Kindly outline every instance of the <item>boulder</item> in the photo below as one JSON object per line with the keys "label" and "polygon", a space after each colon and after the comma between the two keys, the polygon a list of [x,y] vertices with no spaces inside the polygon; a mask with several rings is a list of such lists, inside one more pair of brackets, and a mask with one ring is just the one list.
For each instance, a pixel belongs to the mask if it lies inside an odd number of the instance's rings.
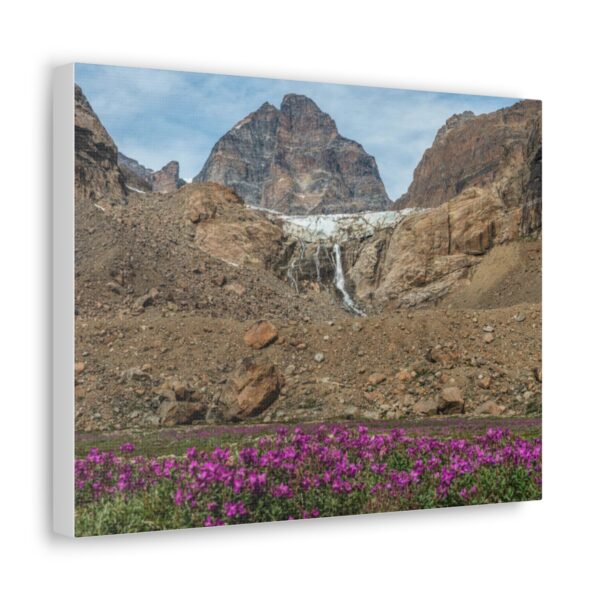
{"label": "boulder", "polygon": [[170,378],[165,380],[162,384],[156,391],[159,397],[159,398],[171,401],[189,402],[201,400],[202,395],[194,389],[192,385],[186,383],[176,378]]}
{"label": "boulder", "polygon": [[474,414],[478,415],[482,415],[499,416],[505,412],[506,408],[498,404],[492,400],[488,400],[482,404],[475,409]]}
{"label": "boulder", "polygon": [[133,308],[133,312],[143,312],[145,308],[153,304],[157,298],[159,294],[158,290],[155,288],[151,288],[147,293],[143,295],[138,297],[134,302]]}
{"label": "boulder", "polygon": [[150,374],[142,368],[136,367],[132,367],[124,370],[121,374],[121,381],[125,383],[126,382],[133,382],[138,381],[138,382],[150,380],[151,378]]}
{"label": "boulder", "polygon": [[225,391],[223,399],[227,407],[228,416],[232,418],[245,418],[255,416],[263,412],[277,399],[284,383],[284,379],[276,365],[266,362],[259,362],[249,357],[238,362]]}
{"label": "boulder", "polygon": [[440,411],[444,414],[459,414],[464,413],[464,400],[461,391],[458,387],[447,387],[442,390],[439,399],[439,405]]}
{"label": "boulder", "polygon": [[377,385],[385,381],[387,377],[386,376],[385,374],[381,373],[372,373],[368,378],[368,384],[373,385]]}
{"label": "boulder", "polygon": [[489,375],[485,375],[480,379],[478,379],[478,386],[484,389],[489,389],[491,386],[492,380],[490,376]]}
{"label": "boulder", "polygon": [[259,320],[248,329],[244,335],[244,340],[245,344],[255,349],[260,349],[267,346],[276,340],[278,336],[278,332],[275,326],[268,321],[263,320]]}
{"label": "boulder", "polygon": [[413,414],[420,416],[432,416],[438,414],[439,408],[439,403],[436,399],[428,398],[424,398],[419,400],[412,405],[412,410]]}
{"label": "boulder", "polygon": [[438,347],[429,349],[426,355],[426,359],[430,362],[434,363],[438,363],[442,365],[449,365],[451,362],[451,357],[450,353]]}
{"label": "boulder", "polygon": [[407,382],[411,380],[412,379],[412,375],[410,371],[406,369],[402,369],[397,373],[396,378],[401,382]]}
{"label": "boulder", "polygon": [[199,402],[185,402],[166,400],[159,405],[158,414],[161,424],[165,426],[171,426],[189,424],[195,421],[203,420],[206,415],[207,407],[205,403]]}
{"label": "boulder", "polygon": [[82,362],[76,362],[74,366],[75,375],[79,375],[80,374],[84,371],[86,367],[86,363]]}

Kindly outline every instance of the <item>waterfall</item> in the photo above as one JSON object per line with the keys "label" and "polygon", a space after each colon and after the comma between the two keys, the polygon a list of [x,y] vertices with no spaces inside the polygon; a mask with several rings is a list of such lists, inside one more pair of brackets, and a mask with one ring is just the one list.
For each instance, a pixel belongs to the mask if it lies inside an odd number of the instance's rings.
{"label": "waterfall", "polygon": [[320,267],[319,253],[320,251],[320,241],[317,245],[317,248],[314,257],[316,270],[317,278],[317,282],[321,284]]}
{"label": "waterfall", "polygon": [[296,267],[297,261],[301,265],[304,258],[306,246],[304,240],[300,239],[299,241],[300,245],[300,254],[299,258],[292,258],[288,265],[287,272],[287,276],[290,281],[293,285],[297,294],[299,293],[299,291],[297,279],[294,274]]}
{"label": "waterfall", "polygon": [[354,303],[347,291],[345,285],[345,280],[339,244],[335,243],[333,250],[334,250],[335,264],[335,277],[334,282],[337,289],[341,292],[344,304],[353,312],[364,317],[365,313],[360,310]]}
{"label": "waterfall", "polygon": [[294,275],[294,271],[296,259],[293,259],[289,264],[287,270],[287,276],[290,281],[292,283],[297,295],[299,291],[296,279]]}

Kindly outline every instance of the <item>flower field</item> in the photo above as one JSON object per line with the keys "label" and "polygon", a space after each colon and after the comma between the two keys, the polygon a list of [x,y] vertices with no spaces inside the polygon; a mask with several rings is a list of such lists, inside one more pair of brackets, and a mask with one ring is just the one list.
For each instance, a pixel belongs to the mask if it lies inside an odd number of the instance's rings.
{"label": "flower field", "polygon": [[138,453],[133,443],[123,443],[117,451],[92,449],[75,462],[76,512],[76,534],[81,536],[319,517],[537,499],[541,498],[541,439],[522,437],[497,426],[480,435],[453,437],[408,434],[405,430],[371,431],[365,426],[321,425],[313,428],[281,428],[243,443],[204,448],[190,447],[180,456],[151,457]]}

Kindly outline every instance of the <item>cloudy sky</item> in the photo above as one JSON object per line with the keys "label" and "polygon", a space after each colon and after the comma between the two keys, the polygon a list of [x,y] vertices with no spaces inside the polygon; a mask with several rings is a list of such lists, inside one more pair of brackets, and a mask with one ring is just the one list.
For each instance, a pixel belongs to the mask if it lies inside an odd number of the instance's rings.
{"label": "cloudy sky", "polygon": [[411,91],[405,90],[184,72],[77,64],[74,77],[121,152],[155,171],[171,160],[179,160],[181,177],[189,180],[199,172],[216,141],[238,121],[267,101],[279,107],[282,97],[289,92],[307,95],[335,120],[341,135],[357,141],[375,158],[390,198],[395,200],[406,190],[412,179],[412,173],[423,153],[431,144],[437,131],[452,114],[468,110],[478,114],[493,111],[512,104],[519,99],[485,96]]}

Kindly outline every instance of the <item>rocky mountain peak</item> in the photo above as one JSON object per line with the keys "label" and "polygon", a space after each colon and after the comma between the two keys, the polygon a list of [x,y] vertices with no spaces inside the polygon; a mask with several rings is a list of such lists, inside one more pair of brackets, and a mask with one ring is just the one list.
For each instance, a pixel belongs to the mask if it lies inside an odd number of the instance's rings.
{"label": "rocky mountain peak", "polygon": [[173,160],[169,162],[158,171],[154,171],[145,167],[135,160],[118,151],[118,161],[119,167],[125,178],[126,183],[130,189],[145,192],[170,193],[185,185],[185,181],[179,177],[179,163]]}
{"label": "rocky mountain peak", "polygon": [[215,182],[233,188],[247,203],[291,214],[358,212],[388,208],[390,203],[373,157],[367,154],[360,144],[342,137],[338,132],[335,122],[328,114],[322,111],[312,99],[300,94],[286,94],[279,109],[266,102],[257,110],[240,121],[217,142],[199,174],[194,178],[194,182]]}
{"label": "rocky mountain peak", "polygon": [[435,141],[439,141],[443,138],[452,130],[462,125],[471,119],[475,118],[475,114],[471,111],[464,111],[464,112],[455,114],[449,117],[442,128],[437,132]]}
{"label": "rocky mountain peak", "polygon": [[277,108],[274,105],[267,101],[265,101],[259,108],[256,112],[270,112],[274,111],[277,112]]}
{"label": "rocky mountain peak", "polygon": [[126,196],[126,191],[124,178],[118,167],[117,148],[114,142],[100,121],[79,85],[75,85],[74,91],[75,109],[74,119],[75,123],[75,176],[76,198],[90,200],[94,202],[105,201],[112,203],[123,202]]}
{"label": "rocky mountain peak", "polygon": [[281,105],[280,134],[296,137],[295,143],[323,144],[339,135],[335,122],[330,116],[319,108],[316,103],[306,96],[294,94],[289,94],[284,97]]}
{"label": "rocky mountain peak", "polygon": [[179,165],[178,161],[173,160],[169,162],[158,171],[154,172],[152,177],[153,181],[153,192],[168,193],[176,191],[180,187],[186,183],[179,176]]}
{"label": "rocky mountain peak", "polygon": [[[513,105],[487,114],[475,115],[470,111],[451,116],[439,130],[432,145],[425,153],[414,171],[413,180],[408,190],[396,204],[396,208],[416,207],[427,208],[437,207],[453,198],[469,187],[489,187],[507,179],[528,181],[533,177],[531,184],[535,187],[538,178],[533,175],[537,149],[541,147],[541,102],[533,100],[524,100]],[[507,194],[513,197],[511,203],[530,201],[534,203],[541,203],[541,193],[528,191],[526,182],[522,190],[512,189]]]}
{"label": "rocky mountain peak", "polygon": [[281,104],[280,109],[283,114],[294,116],[303,116],[309,114],[318,114],[330,118],[327,114],[322,111],[312,99],[304,95],[298,94],[286,94],[283,98]]}

